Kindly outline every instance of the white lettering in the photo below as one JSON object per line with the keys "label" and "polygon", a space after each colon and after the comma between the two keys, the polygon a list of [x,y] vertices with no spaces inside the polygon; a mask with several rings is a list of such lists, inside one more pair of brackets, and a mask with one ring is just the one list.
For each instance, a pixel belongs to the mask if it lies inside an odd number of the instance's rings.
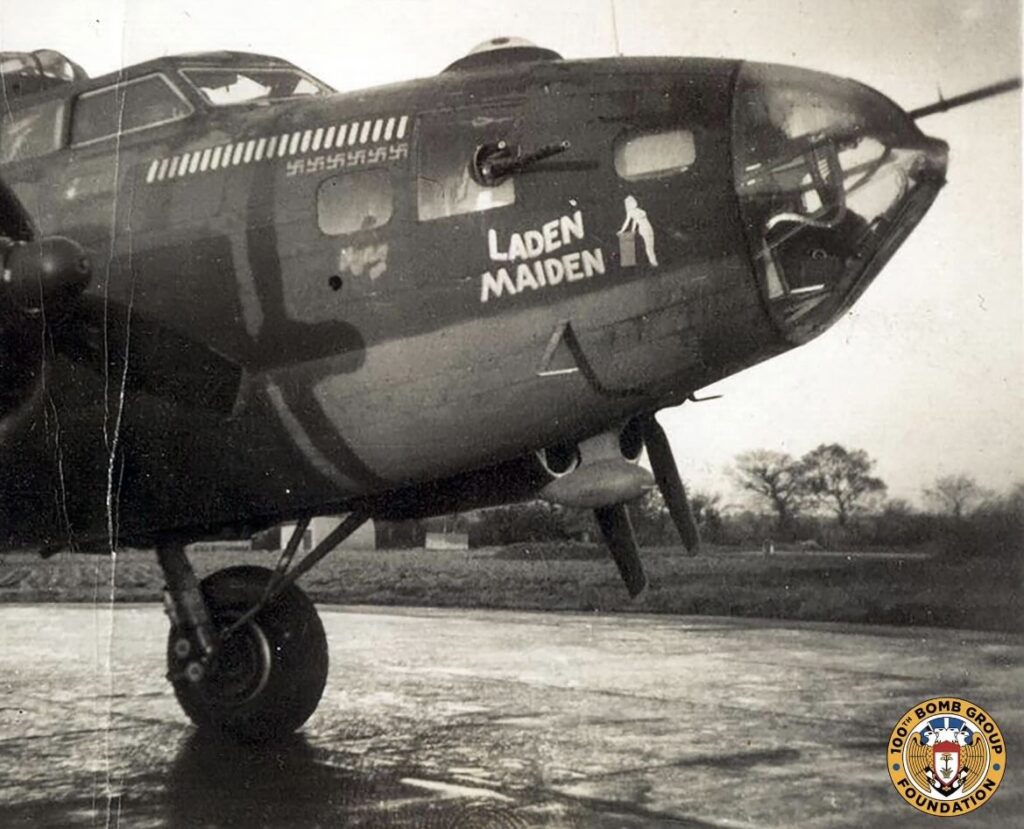
{"label": "white lettering", "polygon": [[487,302],[491,294],[496,298],[500,297],[504,292],[514,295],[516,293],[516,289],[512,282],[507,270],[500,267],[495,275],[490,272],[483,273],[481,281],[481,303]]}
{"label": "white lettering", "polygon": [[497,234],[495,230],[491,229],[488,232],[488,239],[489,255],[492,261],[508,261],[508,254],[499,250],[497,246]]}
{"label": "white lettering", "polygon": [[491,261],[514,261],[537,258],[546,253],[549,254],[577,240],[582,240],[585,234],[582,210],[577,210],[571,215],[566,215],[543,224],[540,229],[530,229],[510,234],[507,251],[500,249],[497,231],[488,229],[488,251]]}
{"label": "white lettering", "polygon": [[561,258],[565,267],[567,281],[571,282],[578,281],[584,278],[585,274],[580,269],[580,256],[579,252],[572,252]]}
{"label": "white lettering", "polygon": [[545,252],[549,253],[557,249],[562,246],[562,240],[559,236],[559,220],[556,219],[544,224],[542,229],[545,245]]}
{"label": "white lettering", "polygon": [[561,217],[560,222],[560,226],[563,244],[569,244],[573,238],[582,240],[584,237],[584,231],[583,216],[581,211],[577,209],[571,217],[565,216]]}
{"label": "white lettering", "polygon": [[516,292],[522,292],[528,287],[536,291],[539,287],[532,270],[528,263],[520,263],[517,268],[516,288]]}
{"label": "white lettering", "polygon": [[552,258],[543,261],[544,270],[546,275],[548,284],[553,285],[559,284],[563,281],[565,273],[564,267],[560,259]]}
{"label": "white lettering", "polygon": [[525,244],[529,258],[534,258],[539,256],[545,252],[545,238],[541,232],[534,230],[529,230],[524,233],[524,238]]}
{"label": "white lettering", "polygon": [[595,273],[603,275],[605,272],[605,266],[603,258],[603,251],[599,248],[595,248],[594,250],[582,250],[582,257],[584,272],[587,277],[592,277]]}
{"label": "white lettering", "polygon": [[528,289],[533,290],[556,286],[565,282],[575,282],[606,273],[606,266],[601,247],[588,250],[570,252],[558,257],[550,257],[529,262],[520,262],[516,267],[514,280],[506,267],[499,268],[494,272],[485,272],[481,277],[481,303],[507,295],[514,296]]}
{"label": "white lettering", "polygon": [[519,233],[514,233],[510,239],[508,257],[510,261],[514,261],[528,258],[525,244],[522,237]]}
{"label": "white lettering", "polygon": [[493,262],[518,262],[513,276],[507,267],[499,267],[494,272],[488,271],[481,275],[481,303],[508,295],[514,296],[528,289],[533,290],[556,286],[565,282],[576,282],[606,273],[606,265],[602,249],[598,247],[568,252],[560,256],[551,256],[552,253],[585,238],[583,211],[577,209],[572,213],[544,223],[539,228],[512,232],[508,238],[507,249],[503,250],[496,229],[487,230],[488,255]]}

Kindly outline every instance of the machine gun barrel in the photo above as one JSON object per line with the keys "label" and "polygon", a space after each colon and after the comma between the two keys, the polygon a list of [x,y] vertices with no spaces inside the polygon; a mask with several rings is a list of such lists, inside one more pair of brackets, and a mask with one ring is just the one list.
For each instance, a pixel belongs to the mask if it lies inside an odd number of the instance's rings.
{"label": "machine gun barrel", "polygon": [[970,92],[947,99],[943,98],[936,102],[910,111],[909,116],[914,120],[962,106],[981,100],[1021,88],[1021,78],[1017,77],[989,85]]}

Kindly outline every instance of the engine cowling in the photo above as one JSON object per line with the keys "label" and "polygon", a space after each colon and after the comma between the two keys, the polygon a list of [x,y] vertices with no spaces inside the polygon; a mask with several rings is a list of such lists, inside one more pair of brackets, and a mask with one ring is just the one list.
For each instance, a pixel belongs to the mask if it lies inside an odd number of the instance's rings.
{"label": "engine cowling", "polygon": [[80,246],[72,240],[61,236],[50,236],[39,239],[10,245],[3,260],[0,276],[0,301],[8,311],[32,317],[44,314],[52,318],[59,318],[74,302],[90,282],[91,268],[88,258]]}
{"label": "engine cowling", "polygon": [[605,432],[583,441],[573,447],[557,447],[539,452],[538,459],[553,478],[539,492],[540,497],[550,502],[576,507],[595,508],[624,503],[635,499],[654,486],[653,476],[638,463],[642,448],[642,439],[636,426],[631,423],[621,430]]}
{"label": "engine cowling", "polygon": [[82,248],[73,240],[60,236],[36,238],[33,223],[12,190],[0,180],[0,439],[11,430],[24,415],[36,407],[45,372],[44,325],[58,321],[70,312],[90,281],[92,268]]}

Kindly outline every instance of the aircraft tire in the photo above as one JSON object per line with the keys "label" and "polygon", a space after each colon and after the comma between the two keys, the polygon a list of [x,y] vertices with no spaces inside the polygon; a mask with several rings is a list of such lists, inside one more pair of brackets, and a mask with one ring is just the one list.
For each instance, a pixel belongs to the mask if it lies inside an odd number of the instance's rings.
{"label": "aircraft tire", "polygon": [[[328,671],[328,655],[325,631],[312,601],[293,584],[226,642],[221,653],[213,660],[202,680],[193,683],[182,674],[180,660],[175,656],[176,630],[171,629],[168,647],[168,662],[175,694],[183,710],[201,731],[218,732],[249,742],[264,742],[283,737],[297,730],[315,710],[322,695]],[[273,572],[257,566],[238,566],[221,570],[202,580],[201,587],[213,621],[220,628],[225,627],[258,602]]]}

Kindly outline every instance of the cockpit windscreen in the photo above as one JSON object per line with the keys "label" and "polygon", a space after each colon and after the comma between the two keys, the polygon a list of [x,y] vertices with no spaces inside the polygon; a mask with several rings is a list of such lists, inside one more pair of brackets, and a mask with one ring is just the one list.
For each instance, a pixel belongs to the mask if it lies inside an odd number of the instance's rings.
{"label": "cockpit windscreen", "polygon": [[329,93],[330,89],[296,69],[282,68],[242,69],[234,68],[192,68],[182,70],[182,74],[203,96],[209,103],[218,106],[258,103],[298,97],[321,95]]}

